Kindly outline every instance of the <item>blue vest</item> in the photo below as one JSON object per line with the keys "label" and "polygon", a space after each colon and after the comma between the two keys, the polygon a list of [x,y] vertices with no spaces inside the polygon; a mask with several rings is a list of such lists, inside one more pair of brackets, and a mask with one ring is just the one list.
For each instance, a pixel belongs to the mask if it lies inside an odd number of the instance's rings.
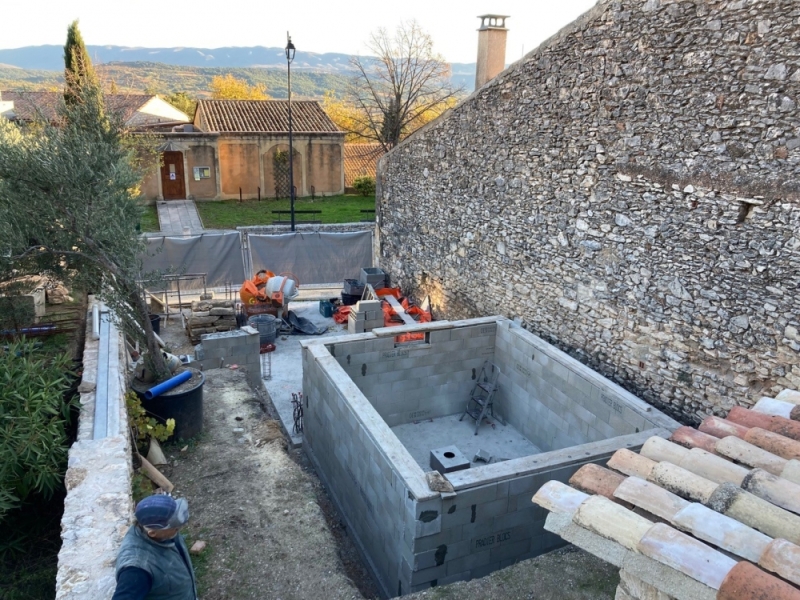
{"label": "blue vest", "polygon": [[164,542],[157,542],[149,538],[139,526],[132,525],[124,538],[116,562],[116,574],[126,567],[137,567],[149,573],[152,579],[152,588],[146,600],[197,600],[197,595],[194,574],[186,544],[180,534],[171,540]]}

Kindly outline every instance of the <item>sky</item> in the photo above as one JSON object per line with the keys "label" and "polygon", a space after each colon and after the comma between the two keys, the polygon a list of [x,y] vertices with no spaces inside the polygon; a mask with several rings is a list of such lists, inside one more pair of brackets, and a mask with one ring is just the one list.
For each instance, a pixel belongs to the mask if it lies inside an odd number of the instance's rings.
{"label": "sky", "polygon": [[286,31],[290,32],[299,56],[302,51],[366,54],[364,43],[372,32],[381,27],[392,30],[401,22],[414,19],[432,36],[435,50],[450,62],[472,63],[476,60],[478,15],[489,14],[509,15],[506,61],[514,62],[593,6],[597,0],[456,0],[452,2],[413,0],[381,1],[351,0],[345,3],[332,0],[193,0],[175,3],[162,0],[29,0],[4,3],[0,19],[0,48],[53,44],[64,45],[68,23],[78,17],[85,42],[90,45],[112,45],[146,47],[194,47],[255,46],[282,47],[286,45]]}

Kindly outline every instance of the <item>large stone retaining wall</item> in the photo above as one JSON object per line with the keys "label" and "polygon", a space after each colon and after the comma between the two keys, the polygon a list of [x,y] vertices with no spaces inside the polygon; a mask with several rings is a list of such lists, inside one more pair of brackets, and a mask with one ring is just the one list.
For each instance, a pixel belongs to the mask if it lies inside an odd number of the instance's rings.
{"label": "large stone retaining wall", "polygon": [[800,93],[800,4],[792,0],[600,0],[595,8],[384,157],[379,165],[378,190],[379,262],[405,290],[431,296],[437,318],[462,318],[499,313],[520,318],[525,327],[650,402],[689,422],[800,384],[800,253],[800,127],[797,104]]}

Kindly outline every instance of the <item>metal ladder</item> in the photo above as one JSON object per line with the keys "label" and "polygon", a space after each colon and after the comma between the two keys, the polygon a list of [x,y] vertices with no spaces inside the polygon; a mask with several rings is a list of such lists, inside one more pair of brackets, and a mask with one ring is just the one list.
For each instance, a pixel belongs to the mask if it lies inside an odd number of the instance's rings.
{"label": "metal ladder", "polygon": [[486,413],[489,411],[494,418],[493,407],[493,398],[495,393],[499,386],[498,381],[500,374],[500,369],[494,364],[487,360],[483,365],[474,387],[471,393],[464,412],[460,417],[459,422],[467,415],[476,420],[475,431],[474,435],[478,435],[478,429]]}

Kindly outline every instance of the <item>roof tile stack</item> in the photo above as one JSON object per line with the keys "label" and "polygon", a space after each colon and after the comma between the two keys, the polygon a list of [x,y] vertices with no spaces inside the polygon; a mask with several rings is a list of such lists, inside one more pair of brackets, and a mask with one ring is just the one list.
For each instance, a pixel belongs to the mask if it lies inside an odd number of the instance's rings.
{"label": "roof tile stack", "polygon": [[542,486],[532,501],[550,511],[545,528],[622,568],[622,579],[617,598],[669,597],[677,599],[800,600],[800,409],[800,393],[787,391],[775,398],[763,398],[751,410],[735,407],[726,419],[707,417],[698,429],[679,427],[668,440],[651,437],[638,453],[620,449],[609,460],[606,468],[593,464],[585,465],[571,478],[568,486],[554,480]]}

